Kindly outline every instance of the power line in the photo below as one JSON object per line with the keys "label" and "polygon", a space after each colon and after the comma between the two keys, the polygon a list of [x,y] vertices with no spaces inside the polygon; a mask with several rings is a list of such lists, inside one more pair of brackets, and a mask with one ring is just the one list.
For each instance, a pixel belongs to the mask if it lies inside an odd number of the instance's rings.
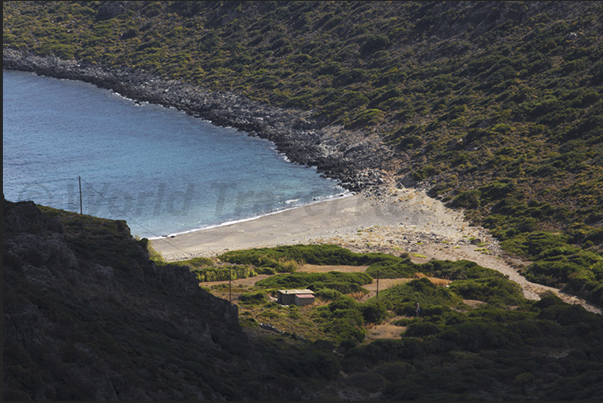
{"label": "power line", "polygon": [[[85,179],[80,179],[87,185],[104,200],[111,206],[120,213],[124,216],[128,218],[129,220],[148,232],[162,239],[165,238],[142,225],[129,215],[125,212],[120,209],[116,206],[109,200],[107,199],[99,192],[89,183]],[[164,240],[167,244],[187,255],[188,255],[192,258],[192,254],[184,251],[166,240]],[[80,201],[81,204],[81,198]]]}

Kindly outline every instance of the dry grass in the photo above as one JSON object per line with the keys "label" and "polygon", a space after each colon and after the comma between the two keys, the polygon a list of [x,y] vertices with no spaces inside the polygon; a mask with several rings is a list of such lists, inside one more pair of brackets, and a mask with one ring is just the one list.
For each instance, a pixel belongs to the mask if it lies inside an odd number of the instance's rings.
{"label": "dry grass", "polygon": [[450,280],[432,277],[426,277],[434,284],[440,286],[445,286],[451,283],[452,281]]}
{"label": "dry grass", "polygon": [[406,330],[406,327],[397,326],[387,323],[388,324],[375,325],[370,328],[367,326],[368,333],[363,343],[369,343],[376,340],[381,339],[396,339],[401,337],[400,334]]}

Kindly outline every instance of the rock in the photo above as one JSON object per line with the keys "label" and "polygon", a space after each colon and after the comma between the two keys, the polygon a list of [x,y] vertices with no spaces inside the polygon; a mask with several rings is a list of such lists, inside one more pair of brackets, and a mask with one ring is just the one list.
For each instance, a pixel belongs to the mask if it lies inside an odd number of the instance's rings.
{"label": "rock", "polygon": [[463,145],[464,142],[463,139],[456,139],[449,141],[447,145],[447,151],[452,151],[456,149],[461,149]]}
{"label": "rock", "polygon": [[50,219],[43,214],[39,210],[32,201],[25,201],[12,204],[7,204],[4,199],[4,216],[3,220],[4,226],[4,230],[8,232],[23,232],[32,234],[52,232],[62,233],[63,229],[59,220],[55,219]]}
{"label": "rock", "polygon": [[[74,60],[67,61],[52,57],[39,57],[12,49],[3,49],[4,68],[28,71],[59,78],[65,78],[89,82],[106,89],[110,89],[138,102],[148,102],[176,108],[196,117],[200,117],[220,126],[229,126],[269,140],[275,143],[278,152],[285,154],[291,162],[315,167],[331,179],[337,180],[348,190],[357,191],[385,183],[376,179],[381,178],[385,170],[384,163],[393,159],[393,151],[383,145],[380,136],[367,137],[364,132],[348,130],[341,126],[328,126],[312,116],[311,112],[293,111],[259,104],[234,93],[217,93],[174,80],[166,80],[141,70],[131,70],[127,68],[110,68],[82,63]],[[104,15],[111,15],[125,9],[123,4],[107,2],[100,9],[106,8]],[[372,181],[361,180],[355,173],[373,171]]]}
{"label": "rock", "polygon": [[101,21],[110,19],[118,16],[124,13],[126,9],[123,2],[119,1],[106,1],[100,8],[95,17],[95,21]]}

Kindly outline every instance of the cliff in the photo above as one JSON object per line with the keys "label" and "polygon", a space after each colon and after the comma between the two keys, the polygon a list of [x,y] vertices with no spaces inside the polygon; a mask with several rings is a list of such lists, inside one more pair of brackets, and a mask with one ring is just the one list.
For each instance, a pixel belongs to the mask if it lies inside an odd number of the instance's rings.
{"label": "cliff", "polygon": [[144,241],[133,240],[124,222],[100,219],[41,207],[45,214],[32,202],[12,203],[4,200],[3,287],[4,400],[195,400],[288,399],[301,397],[301,389],[282,387],[277,383],[239,325],[236,307],[202,290],[189,270],[174,266],[158,267],[148,260]]}

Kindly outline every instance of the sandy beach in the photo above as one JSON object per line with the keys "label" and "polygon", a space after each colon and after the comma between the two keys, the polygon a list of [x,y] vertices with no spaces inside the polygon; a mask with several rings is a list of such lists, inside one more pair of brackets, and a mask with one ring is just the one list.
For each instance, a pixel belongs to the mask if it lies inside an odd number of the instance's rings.
{"label": "sandy beach", "polygon": [[[417,234],[424,234],[434,240],[446,240],[454,243],[473,237],[483,236],[484,232],[478,228],[469,226],[460,212],[445,208],[442,203],[426,196],[423,192],[410,189],[391,189],[386,197],[374,197],[361,194],[317,203],[311,205],[257,218],[253,220],[152,240],[152,245],[168,261],[180,260],[200,256],[214,256],[230,250],[304,243],[316,243],[324,239],[358,239],[359,234],[365,231],[372,232],[382,227],[395,228]],[[397,239],[384,240],[403,248],[410,242],[410,237]]]}
{"label": "sandy beach", "polygon": [[377,197],[365,193],[318,203],[261,217],[253,220],[152,240],[151,245],[168,261],[184,260],[199,256],[212,257],[230,250],[297,244],[335,244],[357,252],[380,252],[396,254],[407,252],[416,263],[426,262],[431,259],[450,260],[471,260],[481,265],[501,272],[522,286],[525,298],[537,300],[542,292],[549,290],[554,292],[566,302],[583,305],[589,311],[601,313],[601,309],[590,305],[576,297],[565,294],[553,288],[529,282],[519,274],[516,267],[527,263],[509,258],[500,248],[497,241],[490,236],[484,228],[469,225],[462,212],[445,207],[440,201],[428,197],[424,191],[413,189],[399,189],[391,188]]}

